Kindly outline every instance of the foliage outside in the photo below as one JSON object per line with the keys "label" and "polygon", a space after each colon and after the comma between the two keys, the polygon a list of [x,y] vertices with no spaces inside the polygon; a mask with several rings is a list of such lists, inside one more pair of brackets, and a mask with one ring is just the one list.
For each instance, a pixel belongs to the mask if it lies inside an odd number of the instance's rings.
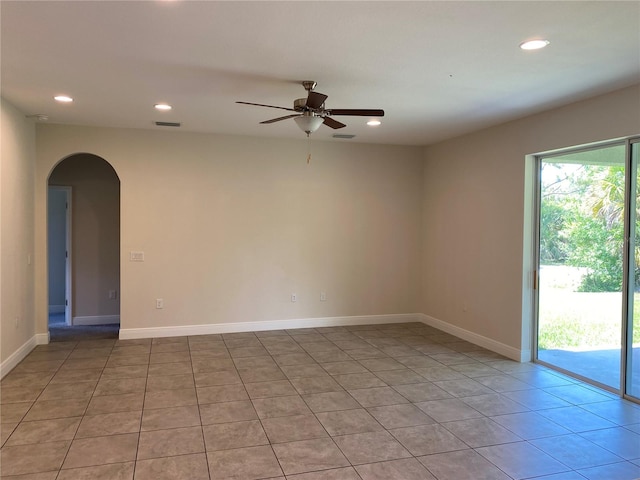
{"label": "foliage outside", "polygon": [[577,290],[585,292],[605,292],[620,291],[622,287],[622,269],[624,222],[624,166],[573,165],[546,163],[543,169],[552,170],[543,173],[540,240],[540,264],[557,265],[567,265],[584,268],[587,272]]}
{"label": "foliage outside", "polygon": [[[624,198],[625,182],[623,166],[550,163],[543,163],[540,220],[541,305],[538,341],[540,349],[565,348],[621,348],[621,315],[623,272]],[[552,273],[554,266],[574,278],[570,285],[545,284],[545,270]],[[633,344],[640,344],[640,296],[636,293],[634,303],[634,315]],[[636,252],[634,278],[639,285],[638,256]],[[640,245],[640,238],[636,231],[636,245]]]}

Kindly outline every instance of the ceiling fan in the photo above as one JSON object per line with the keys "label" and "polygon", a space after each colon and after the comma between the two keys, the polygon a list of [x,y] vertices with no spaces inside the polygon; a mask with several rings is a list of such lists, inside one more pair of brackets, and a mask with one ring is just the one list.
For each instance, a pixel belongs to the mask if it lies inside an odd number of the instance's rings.
{"label": "ceiling fan", "polygon": [[357,116],[380,117],[384,116],[384,110],[380,109],[331,109],[325,108],[325,101],[328,97],[324,94],[314,91],[317,84],[315,81],[303,81],[302,85],[308,93],[307,97],[296,99],[293,104],[292,108],[238,101],[235,103],[273,108],[295,112],[297,112],[292,114],[260,122],[262,124],[268,124],[292,118],[296,121],[297,124],[308,136],[319,128],[323,124],[331,128],[336,129],[345,127],[346,125],[330,117],[333,116]]}

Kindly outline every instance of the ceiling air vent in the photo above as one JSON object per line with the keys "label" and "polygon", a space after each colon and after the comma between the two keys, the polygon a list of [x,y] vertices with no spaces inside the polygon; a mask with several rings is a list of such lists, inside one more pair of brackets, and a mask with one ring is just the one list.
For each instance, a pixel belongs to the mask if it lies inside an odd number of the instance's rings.
{"label": "ceiling air vent", "polygon": [[177,122],[168,122],[156,121],[155,124],[156,126],[175,127],[180,127],[181,125],[181,123]]}
{"label": "ceiling air vent", "polygon": [[336,134],[332,135],[333,138],[344,139],[351,139],[355,137],[355,135],[353,134]]}

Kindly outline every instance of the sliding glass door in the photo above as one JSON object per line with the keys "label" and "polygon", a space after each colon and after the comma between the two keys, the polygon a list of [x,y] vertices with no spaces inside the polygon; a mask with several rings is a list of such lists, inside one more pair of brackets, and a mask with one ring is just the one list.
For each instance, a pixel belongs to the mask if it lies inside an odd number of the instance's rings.
{"label": "sliding glass door", "polygon": [[594,149],[584,150],[540,159],[538,332],[538,360],[611,389],[619,389],[622,329],[623,295],[623,263],[625,216],[625,143]]}
{"label": "sliding glass door", "polygon": [[626,375],[624,388],[626,395],[640,399],[640,210],[640,206],[638,186],[640,185],[640,170],[638,166],[640,159],[640,143],[630,143],[630,175],[629,188],[631,192],[629,196],[628,269],[628,323],[625,330],[626,348],[626,353],[623,364]]}

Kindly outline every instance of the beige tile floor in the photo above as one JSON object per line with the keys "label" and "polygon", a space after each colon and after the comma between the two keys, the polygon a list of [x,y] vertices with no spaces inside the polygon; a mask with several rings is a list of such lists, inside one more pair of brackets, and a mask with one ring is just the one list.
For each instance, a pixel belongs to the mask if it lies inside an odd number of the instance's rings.
{"label": "beige tile floor", "polygon": [[210,479],[369,480],[500,480],[533,478],[551,480],[606,479],[625,480],[640,478],[640,407],[537,365],[514,362],[420,323],[306,329],[123,341],[108,339],[61,342],[38,347],[1,382],[0,403],[2,449],[0,471],[2,479],[41,480],[111,479],[116,480]]}

